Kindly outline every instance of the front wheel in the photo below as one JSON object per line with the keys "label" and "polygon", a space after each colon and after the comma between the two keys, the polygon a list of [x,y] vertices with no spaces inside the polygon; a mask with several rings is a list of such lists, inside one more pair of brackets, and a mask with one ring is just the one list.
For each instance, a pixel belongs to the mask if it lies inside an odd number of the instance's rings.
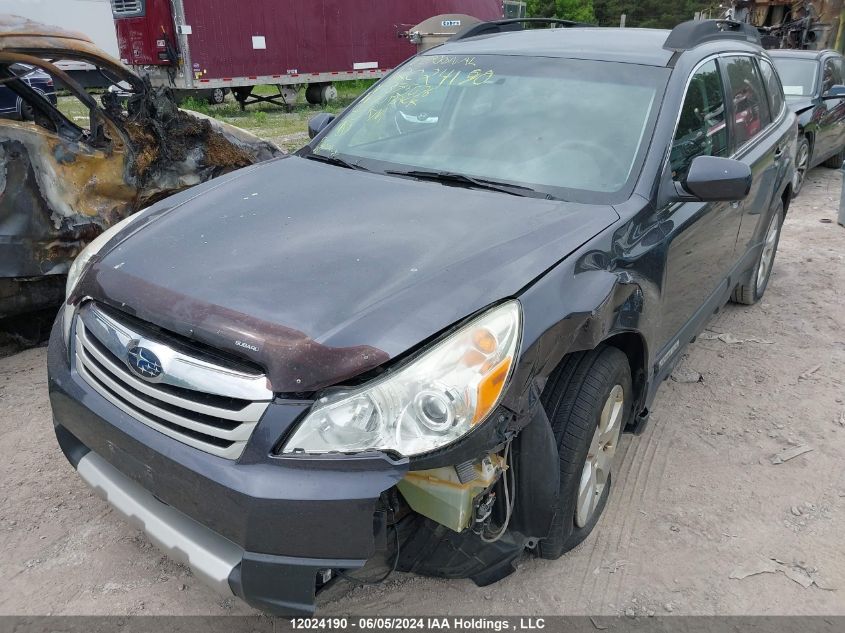
{"label": "front wheel", "polygon": [[627,422],[632,405],[631,371],[625,354],[616,348],[601,346],[589,352],[570,355],[552,377],[544,401],[558,446],[560,461],[560,508],[555,517],[549,537],[539,542],[538,549],[541,558],[555,559],[582,542],[596,525],[606,505],[611,487],[611,475],[622,430]]}
{"label": "front wheel", "polygon": [[752,305],[758,302],[763,296],[769,282],[779,242],[782,224],[784,219],[784,209],[783,204],[781,200],[773,213],[766,230],[763,247],[756,265],[736,287],[733,292],[731,299],[734,303]]}
{"label": "front wheel", "polygon": [[803,136],[799,139],[796,153],[795,166],[795,173],[793,179],[792,195],[794,199],[799,194],[803,186],[810,163],[810,146],[808,138]]}

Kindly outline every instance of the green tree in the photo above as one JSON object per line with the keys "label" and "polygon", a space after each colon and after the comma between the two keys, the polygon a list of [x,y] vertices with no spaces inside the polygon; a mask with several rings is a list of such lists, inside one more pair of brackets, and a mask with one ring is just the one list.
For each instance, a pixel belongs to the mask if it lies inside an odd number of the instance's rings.
{"label": "green tree", "polygon": [[528,17],[552,17],[577,21],[582,22],[594,23],[596,19],[593,9],[593,0],[527,0],[527,13]]}
{"label": "green tree", "polygon": [[696,12],[710,10],[715,18],[719,12],[718,7],[720,3],[713,0],[593,0],[594,11],[597,22],[603,26],[618,26],[622,13],[626,14],[626,25],[632,27],[657,28],[671,28],[684,21],[691,20]]}

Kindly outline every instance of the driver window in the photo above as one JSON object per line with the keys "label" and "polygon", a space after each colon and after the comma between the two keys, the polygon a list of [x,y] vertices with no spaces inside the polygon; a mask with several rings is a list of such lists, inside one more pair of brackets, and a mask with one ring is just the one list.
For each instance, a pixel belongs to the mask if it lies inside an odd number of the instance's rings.
{"label": "driver window", "polygon": [[711,60],[698,69],[692,77],[684,101],[676,133],[671,146],[670,160],[673,180],[681,180],[685,177],[694,158],[701,156],[713,156],[726,157],[728,153],[728,144],[723,86],[719,70],[715,61]]}

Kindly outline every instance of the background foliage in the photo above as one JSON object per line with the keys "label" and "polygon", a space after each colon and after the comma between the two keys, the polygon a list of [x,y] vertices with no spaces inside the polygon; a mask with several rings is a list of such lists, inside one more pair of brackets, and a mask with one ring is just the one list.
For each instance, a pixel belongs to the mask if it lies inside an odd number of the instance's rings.
{"label": "background foliage", "polygon": [[534,17],[554,17],[594,23],[604,26],[618,26],[621,14],[625,13],[627,27],[671,28],[681,22],[691,19],[697,11],[712,10],[712,16],[717,17],[719,3],[711,0],[527,0],[527,15]]}

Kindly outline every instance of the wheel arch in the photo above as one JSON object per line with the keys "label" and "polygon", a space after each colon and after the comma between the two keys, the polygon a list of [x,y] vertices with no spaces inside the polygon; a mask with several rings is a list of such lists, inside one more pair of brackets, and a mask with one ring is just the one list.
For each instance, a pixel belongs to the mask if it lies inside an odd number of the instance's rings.
{"label": "wheel arch", "polygon": [[629,419],[625,422],[629,425],[632,421],[632,417],[636,415],[643,406],[647,389],[647,346],[645,338],[639,331],[623,331],[612,335],[601,342],[601,344],[616,348],[623,352],[628,360],[631,375],[633,395],[632,402],[632,409],[629,413]]}
{"label": "wheel arch", "polygon": [[804,127],[800,126],[798,132],[799,136],[803,136],[807,139],[809,144],[809,147],[808,170],[812,164],[815,140],[815,136],[813,130],[807,131]]}
{"label": "wheel arch", "polygon": [[792,187],[792,183],[788,183],[784,190],[782,194],[781,199],[783,203],[784,217],[787,215],[790,205],[792,198],[793,198],[792,193],[793,189]]}

